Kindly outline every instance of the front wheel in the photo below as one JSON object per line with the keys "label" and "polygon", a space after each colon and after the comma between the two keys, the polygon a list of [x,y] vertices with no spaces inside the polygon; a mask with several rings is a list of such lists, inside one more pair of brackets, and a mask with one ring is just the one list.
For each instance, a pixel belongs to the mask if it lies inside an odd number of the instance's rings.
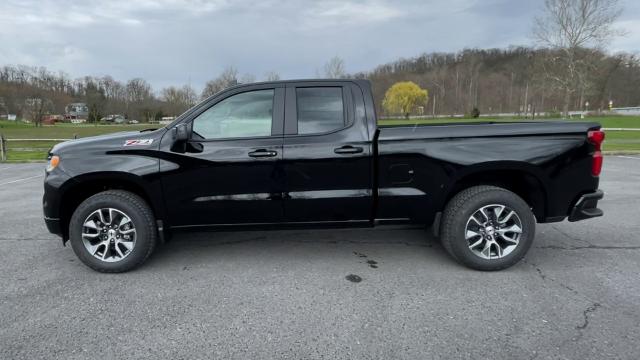
{"label": "front wheel", "polygon": [[500,270],[511,266],[521,260],[531,246],[535,235],[535,218],[527,203],[517,195],[505,189],[493,186],[475,186],[462,191],[449,201],[444,212],[442,220],[442,233],[441,240],[444,247],[454,259],[470,268],[487,271]]}
{"label": "front wheel", "polygon": [[157,238],[154,216],[150,208],[142,198],[130,192],[118,190],[109,190],[92,196],[81,203],[72,215],[69,226],[70,242],[73,250],[80,260],[86,265],[97,271],[115,273],[128,271],[141,264],[148,258],[154,249]]}

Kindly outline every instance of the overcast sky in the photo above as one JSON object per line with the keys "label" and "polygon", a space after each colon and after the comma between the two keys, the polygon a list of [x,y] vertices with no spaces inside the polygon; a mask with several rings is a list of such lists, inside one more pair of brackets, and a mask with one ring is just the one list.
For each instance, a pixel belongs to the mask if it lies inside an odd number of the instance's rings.
{"label": "overcast sky", "polygon": [[[199,91],[208,79],[217,76],[226,66],[233,65],[241,74],[250,73],[261,79],[267,71],[276,71],[284,78],[312,78],[328,59],[334,56],[343,57],[348,72],[365,71],[383,63],[432,51],[457,51],[467,47],[485,48],[532,44],[530,37],[533,17],[541,11],[543,0],[347,0],[343,1],[263,0],[255,1],[233,0],[49,0],[0,0],[0,65],[17,64],[44,66],[55,71],[61,70],[74,77],[86,75],[102,76],[108,74],[122,81],[135,77],[145,78],[158,90],[164,86],[190,83]],[[622,0],[625,12],[616,25],[629,33],[610,44],[610,51],[640,52],[640,0]]]}

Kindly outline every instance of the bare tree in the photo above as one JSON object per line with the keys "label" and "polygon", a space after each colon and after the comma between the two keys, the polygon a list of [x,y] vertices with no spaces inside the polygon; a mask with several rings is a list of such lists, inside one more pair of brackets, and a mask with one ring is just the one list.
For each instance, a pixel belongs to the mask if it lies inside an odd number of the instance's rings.
{"label": "bare tree", "polygon": [[29,116],[33,122],[36,127],[42,126],[43,117],[51,108],[51,101],[45,97],[43,91],[35,91],[30,97],[26,99],[24,104],[26,112]]}
{"label": "bare tree", "polygon": [[564,92],[563,112],[567,116],[572,96],[580,87],[585,88],[584,79],[588,78],[583,72],[587,69],[584,65],[586,61],[584,55],[588,54],[579,50],[587,48],[602,48],[611,39],[620,33],[613,28],[613,23],[620,15],[622,11],[618,0],[546,0],[543,16],[537,17],[534,24],[533,35],[540,45],[559,51],[559,53],[550,53],[553,57],[549,59],[550,62],[561,63],[561,71],[552,71],[545,69],[546,76],[552,81]]}
{"label": "bare tree", "polygon": [[85,102],[87,105],[89,110],[88,115],[88,121],[97,124],[100,120],[104,113],[106,102],[106,98],[104,93],[104,89],[100,87],[98,83],[94,81],[88,81],[85,87]]}
{"label": "bare tree", "polygon": [[238,82],[238,71],[233,67],[227,67],[217,78],[209,81],[205,85],[205,87],[201,95],[201,98],[206,98],[224,89],[237,84]]}
{"label": "bare tree", "polygon": [[256,78],[255,75],[247,73],[242,76],[239,82],[239,83],[243,84],[247,84],[256,82]]}
{"label": "bare tree", "polygon": [[276,81],[280,80],[280,76],[277,72],[273,71],[270,71],[266,73],[264,77],[265,79],[265,81]]}
{"label": "bare tree", "polygon": [[343,78],[345,77],[346,73],[345,71],[344,60],[339,57],[335,56],[328,61],[324,66],[324,73],[325,77],[334,79]]}
{"label": "bare tree", "polygon": [[141,120],[148,121],[152,118],[150,109],[154,100],[154,98],[151,86],[146,80],[139,78],[135,78],[128,81],[126,85],[126,98],[125,115],[131,120],[131,116],[140,116]]}
{"label": "bare tree", "polygon": [[139,78],[135,78],[128,81],[126,85],[127,100],[132,103],[142,103],[151,98],[152,98],[152,93],[151,86],[146,80]]}
{"label": "bare tree", "polygon": [[188,85],[186,85],[181,88],[174,87],[172,86],[161,90],[161,100],[165,102],[167,111],[171,116],[176,116],[184,112],[195,104],[197,97],[194,89]]}

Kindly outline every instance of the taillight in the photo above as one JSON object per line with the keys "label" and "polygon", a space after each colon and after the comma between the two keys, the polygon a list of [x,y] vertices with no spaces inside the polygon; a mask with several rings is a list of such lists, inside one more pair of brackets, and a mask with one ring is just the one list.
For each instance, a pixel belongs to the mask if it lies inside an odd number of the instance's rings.
{"label": "taillight", "polygon": [[592,165],[592,169],[591,171],[593,176],[599,176],[601,172],[602,168],[603,161],[603,157],[600,151],[596,151],[593,155]]}
{"label": "taillight", "polygon": [[604,131],[598,130],[594,130],[596,131],[589,131],[588,134],[588,141],[596,146],[596,151],[601,151],[601,146],[605,138],[605,134]]}
{"label": "taillight", "polygon": [[605,132],[600,130],[593,131],[588,131],[588,141],[595,146],[595,151],[592,156],[592,169],[591,171],[593,176],[599,176],[602,170],[603,158],[601,151],[602,149],[602,144],[605,138]]}

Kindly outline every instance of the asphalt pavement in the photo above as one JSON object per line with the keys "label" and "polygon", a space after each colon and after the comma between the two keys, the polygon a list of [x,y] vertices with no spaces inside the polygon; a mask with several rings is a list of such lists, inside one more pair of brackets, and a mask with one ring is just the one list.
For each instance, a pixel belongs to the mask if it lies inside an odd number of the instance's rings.
{"label": "asphalt pavement", "polygon": [[601,186],[606,195],[601,204],[605,217],[581,222],[537,225],[537,239],[524,261],[505,271],[486,273],[469,270],[455,263],[425,230],[397,228],[188,233],[176,236],[171,243],[161,246],[143,267],[125,274],[100,274],[84,266],[60,240],[47,232],[42,219],[41,203],[44,164],[0,164],[0,359],[107,359],[143,358],[160,359],[528,359],[640,359],[640,156],[607,156]]}

